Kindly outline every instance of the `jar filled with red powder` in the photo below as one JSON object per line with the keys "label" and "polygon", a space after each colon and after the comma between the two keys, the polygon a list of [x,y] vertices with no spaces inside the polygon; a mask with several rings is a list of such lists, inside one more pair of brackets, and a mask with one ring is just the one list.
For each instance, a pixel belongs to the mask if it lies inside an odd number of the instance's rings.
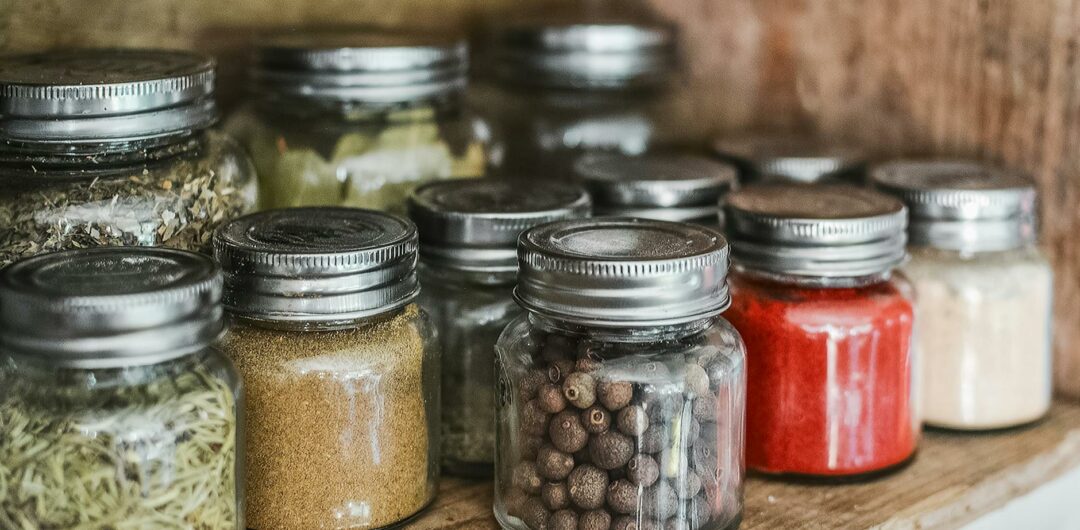
{"label": "jar filled with red powder", "polygon": [[771,184],[749,187],[730,196],[724,208],[732,241],[733,272],[730,279],[733,305],[726,315],[743,337],[748,351],[747,467],[764,473],[821,477],[856,477],[891,469],[908,461],[914,453],[921,428],[914,382],[912,296],[907,281],[892,270],[905,260],[907,209],[897,200],[874,191],[840,185]]}

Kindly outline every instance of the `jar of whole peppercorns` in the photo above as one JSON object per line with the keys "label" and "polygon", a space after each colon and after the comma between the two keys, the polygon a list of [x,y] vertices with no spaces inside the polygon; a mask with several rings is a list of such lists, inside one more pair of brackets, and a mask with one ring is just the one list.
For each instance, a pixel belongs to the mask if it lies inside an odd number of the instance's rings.
{"label": "jar of whole peppercorns", "polygon": [[736,330],[720,316],[730,302],[726,281],[729,247],[719,232],[705,227],[673,222],[613,218],[552,222],[526,231],[519,241],[519,278],[514,297],[528,312],[507,326],[496,347],[499,371],[495,514],[505,529],[728,529],[738,525],[742,510],[745,385],[745,348]]}

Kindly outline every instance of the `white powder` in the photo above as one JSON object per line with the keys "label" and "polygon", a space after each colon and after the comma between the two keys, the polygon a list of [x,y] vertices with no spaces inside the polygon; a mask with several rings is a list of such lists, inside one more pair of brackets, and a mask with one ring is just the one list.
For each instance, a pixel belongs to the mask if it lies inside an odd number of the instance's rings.
{"label": "white powder", "polygon": [[912,250],[912,260],[904,269],[916,289],[917,340],[921,356],[924,415],[927,424],[948,428],[977,430],[1009,427],[1033,421],[1044,415],[1050,407],[1052,358],[1050,332],[1051,321],[1052,275],[1049,265],[1034,248],[963,256],[954,252],[920,248]]}

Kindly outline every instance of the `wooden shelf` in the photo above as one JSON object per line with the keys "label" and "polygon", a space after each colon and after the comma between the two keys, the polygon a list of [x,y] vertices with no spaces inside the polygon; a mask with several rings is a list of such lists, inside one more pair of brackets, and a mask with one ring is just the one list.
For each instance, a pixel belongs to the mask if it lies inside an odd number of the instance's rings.
{"label": "wooden shelf", "polygon": [[[902,470],[867,483],[838,485],[815,485],[793,484],[753,477],[747,483],[743,530],[767,529],[880,528],[955,528],[981,516],[1065,473],[1080,468],[1080,402],[1057,402],[1049,417],[1033,427],[990,434],[959,434],[927,432],[914,463]],[[491,483],[445,479],[434,506],[409,528],[424,530],[477,529],[498,528],[491,514]]]}

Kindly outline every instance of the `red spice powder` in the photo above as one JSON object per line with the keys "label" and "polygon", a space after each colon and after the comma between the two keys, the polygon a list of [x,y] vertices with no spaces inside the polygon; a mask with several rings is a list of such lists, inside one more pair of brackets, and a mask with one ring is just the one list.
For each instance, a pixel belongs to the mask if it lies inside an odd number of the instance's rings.
{"label": "red spice powder", "polygon": [[856,288],[807,288],[734,274],[731,280],[733,304],[725,316],[740,331],[747,348],[747,466],[766,473],[823,476],[851,476],[880,470],[902,463],[914,453],[920,429],[913,394],[912,338],[913,306],[896,279]]}

